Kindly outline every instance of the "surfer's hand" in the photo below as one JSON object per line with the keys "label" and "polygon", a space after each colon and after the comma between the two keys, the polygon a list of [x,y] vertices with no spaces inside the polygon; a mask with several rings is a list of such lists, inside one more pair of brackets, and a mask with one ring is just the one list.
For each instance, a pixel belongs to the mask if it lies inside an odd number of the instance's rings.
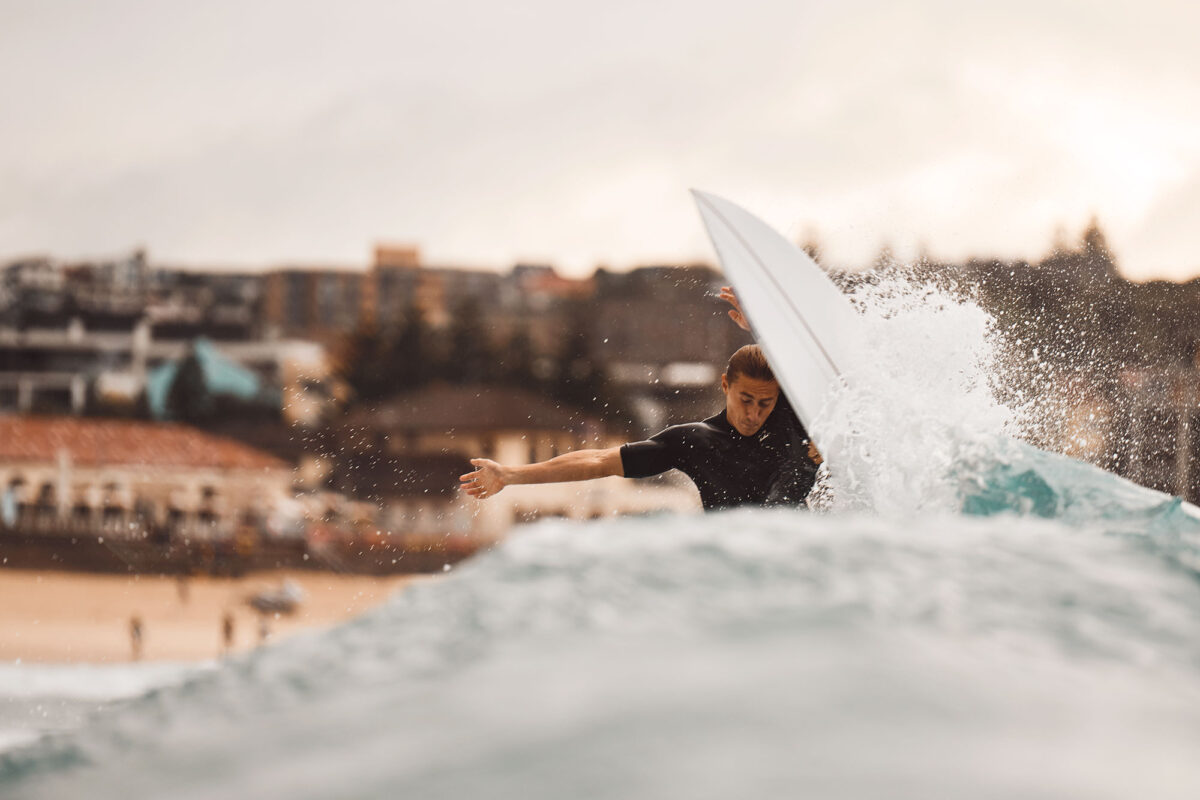
{"label": "surfer's hand", "polygon": [[819,465],[823,462],[823,458],[813,442],[810,440],[808,444],[808,454],[810,459],[814,464]]}
{"label": "surfer's hand", "polygon": [[460,476],[460,487],[469,495],[478,499],[485,499],[501,491],[507,484],[504,477],[504,467],[496,462],[488,459],[476,458],[469,462],[478,469]]}
{"label": "surfer's hand", "polygon": [[730,317],[739,327],[748,332],[752,330],[742,310],[739,302],[731,286],[723,286],[720,291],[719,298],[727,302],[733,307],[728,313]]}

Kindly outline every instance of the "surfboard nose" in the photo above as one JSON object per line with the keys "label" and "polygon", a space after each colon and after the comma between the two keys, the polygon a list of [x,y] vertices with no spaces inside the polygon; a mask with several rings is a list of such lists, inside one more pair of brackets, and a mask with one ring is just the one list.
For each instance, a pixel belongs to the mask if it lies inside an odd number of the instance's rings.
{"label": "surfboard nose", "polygon": [[742,308],[767,356],[794,410],[809,431],[818,437],[824,432],[813,425],[823,408],[845,383],[843,364],[855,353],[859,343],[857,315],[842,292],[807,254],[756,216],[734,202],[696,188],[690,190],[727,279],[735,287]]}

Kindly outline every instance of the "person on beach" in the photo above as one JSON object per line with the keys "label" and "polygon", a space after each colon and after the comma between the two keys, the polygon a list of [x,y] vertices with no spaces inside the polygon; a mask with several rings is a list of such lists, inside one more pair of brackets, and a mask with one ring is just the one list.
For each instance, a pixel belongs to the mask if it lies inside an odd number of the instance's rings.
{"label": "person on beach", "polygon": [[140,661],[143,653],[143,623],[140,616],[135,615],[130,618],[130,624],[131,656],[133,661]]}
{"label": "person on beach", "polygon": [[222,654],[227,655],[231,653],[234,645],[235,631],[235,625],[234,618],[231,612],[227,611],[223,614],[222,621]]}
{"label": "person on beach", "polygon": [[[821,458],[782,391],[760,347],[749,344],[732,354],[720,382],[726,409],[704,421],[671,426],[647,440],[606,449],[582,449],[534,464],[507,466],[485,458],[470,459],[476,469],[459,477],[461,486],[471,497],[489,499],[508,485],[577,481],[612,476],[642,478],[677,468],[689,477],[698,488],[704,510],[716,510],[745,505],[802,505],[811,490]],[[750,328],[730,287],[723,287],[720,297],[734,306],[729,315],[745,331]]]}

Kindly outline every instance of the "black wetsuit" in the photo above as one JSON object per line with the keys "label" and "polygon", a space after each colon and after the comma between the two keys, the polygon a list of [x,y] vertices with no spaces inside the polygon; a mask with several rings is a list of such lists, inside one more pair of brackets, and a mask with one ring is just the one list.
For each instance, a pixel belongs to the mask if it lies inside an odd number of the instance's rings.
{"label": "black wetsuit", "polygon": [[729,422],[724,411],[702,422],[671,426],[647,440],[623,445],[620,452],[625,477],[634,478],[648,477],[674,468],[684,472],[698,487],[705,510],[714,510],[742,505],[800,505],[814,484],[817,466],[808,456],[808,435],[782,393],[775,408],[757,433],[750,436],[741,435]]}

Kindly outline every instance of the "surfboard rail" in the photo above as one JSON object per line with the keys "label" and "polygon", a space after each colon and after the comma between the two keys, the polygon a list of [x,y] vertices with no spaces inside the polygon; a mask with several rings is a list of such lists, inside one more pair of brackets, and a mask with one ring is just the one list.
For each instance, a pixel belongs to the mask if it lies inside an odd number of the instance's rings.
{"label": "surfboard rail", "polygon": [[809,255],[749,211],[717,195],[693,189],[692,193],[725,275],[733,286],[758,342],[763,348],[786,396],[819,446],[820,415],[834,394],[847,383],[857,327],[857,315],[846,297]]}

